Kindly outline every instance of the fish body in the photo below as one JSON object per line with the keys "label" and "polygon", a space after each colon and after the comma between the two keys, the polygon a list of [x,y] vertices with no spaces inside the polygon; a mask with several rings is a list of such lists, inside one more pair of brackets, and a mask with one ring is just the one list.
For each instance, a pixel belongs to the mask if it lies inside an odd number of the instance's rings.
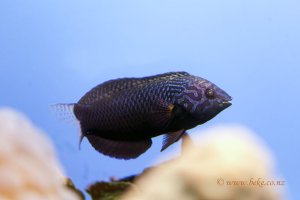
{"label": "fish body", "polygon": [[104,154],[112,157],[125,159],[136,158],[147,150],[152,144],[151,138],[165,134],[162,150],[179,140],[186,131],[211,119],[223,110],[231,105],[229,95],[214,84],[205,79],[191,75],[185,72],[172,72],[154,76],[139,78],[126,78],[111,80],[103,83],[90,90],[73,106],[73,112],[80,123],[82,138],[87,137],[89,141],[95,149]]}

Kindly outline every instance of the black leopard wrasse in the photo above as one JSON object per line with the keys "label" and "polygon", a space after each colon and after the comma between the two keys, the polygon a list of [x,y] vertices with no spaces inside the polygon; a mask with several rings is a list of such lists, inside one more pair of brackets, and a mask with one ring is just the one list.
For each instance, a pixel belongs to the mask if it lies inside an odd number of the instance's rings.
{"label": "black leopard wrasse", "polygon": [[116,158],[123,159],[130,159],[138,157],[146,151],[152,144],[151,138],[164,134],[163,144],[161,151],[180,139],[185,133],[185,131],[206,122],[231,105],[231,97],[224,91],[206,79],[191,75],[185,72],[172,72],[158,75],[140,78],[124,78],[107,81],[95,87],[85,94],[77,103],[71,104],[57,104],[56,107],[65,110],[71,110],[80,124],[81,130],[81,141],[85,136],[95,149],[105,155]]}

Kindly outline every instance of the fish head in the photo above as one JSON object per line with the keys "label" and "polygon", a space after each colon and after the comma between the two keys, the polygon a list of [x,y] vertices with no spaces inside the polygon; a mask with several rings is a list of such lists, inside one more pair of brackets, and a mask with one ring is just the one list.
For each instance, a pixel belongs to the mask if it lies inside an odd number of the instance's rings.
{"label": "fish head", "polygon": [[211,82],[205,79],[198,77],[192,77],[191,81],[187,84],[184,91],[175,98],[175,103],[180,105],[189,113],[194,117],[197,118],[200,123],[204,123],[214,117],[219,113],[233,104],[229,102],[233,99],[226,92]]}

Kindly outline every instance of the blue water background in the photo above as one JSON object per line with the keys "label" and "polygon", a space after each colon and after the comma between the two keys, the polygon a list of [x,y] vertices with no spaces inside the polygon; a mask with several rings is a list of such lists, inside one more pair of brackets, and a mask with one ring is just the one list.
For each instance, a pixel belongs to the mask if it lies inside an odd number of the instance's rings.
{"label": "blue water background", "polygon": [[[59,158],[68,174],[81,189],[95,180],[107,180],[111,176],[121,177],[139,172],[145,167],[150,166],[160,154],[161,138],[155,139],[153,147],[145,154],[136,160],[126,161],[112,159],[98,154],[84,139],[80,152],[78,148],[78,130],[74,126],[66,124],[56,119],[50,112],[49,105],[62,102],[75,102],[87,91],[101,82],[113,78],[151,75],[164,72],[183,70],[208,79],[214,82],[234,97],[233,106],[206,124],[190,131],[191,134],[206,127],[221,123],[240,123],[256,131],[271,149],[277,159],[279,171],[286,181],[290,199],[300,199],[299,189],[300,173],[299,148],[300,130],[300,77],[300,0],[247,0],[243,1],[233,0],[192,1],[158,0],[145,1],[119,0],[112,1],[98,0],[53,0],[49,1],[31,0],[0,0],[0,106],[10,106],[27,114],[35,124],[46,132],[52,140],[57,150]],[[167,151],[180,148],[178,144]]]}

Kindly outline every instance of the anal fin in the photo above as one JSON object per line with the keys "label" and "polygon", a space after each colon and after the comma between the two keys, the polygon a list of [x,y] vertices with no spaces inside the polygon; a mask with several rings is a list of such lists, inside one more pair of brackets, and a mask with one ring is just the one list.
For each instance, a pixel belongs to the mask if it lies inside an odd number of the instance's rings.
{"label": "anal fin", "polygon": [[176,142],[185,134],[185,129],[184,131],[183,129],[178,131],[165,134],[163,139],[163,143],[161,151],[163,151],[171,145]]}
{"label": "anal fin", "polygon": [[99,152],[105,155],[116,158],[121,159],[126,159],[124,160],[136,158],[142,154],[149,148],[150,148],[152,144],[152,140],[151,139],[147,140],[135,141],[117,141],[103,138],[98,136],[92,135],[86,135],[86,136],[93,147]]}

